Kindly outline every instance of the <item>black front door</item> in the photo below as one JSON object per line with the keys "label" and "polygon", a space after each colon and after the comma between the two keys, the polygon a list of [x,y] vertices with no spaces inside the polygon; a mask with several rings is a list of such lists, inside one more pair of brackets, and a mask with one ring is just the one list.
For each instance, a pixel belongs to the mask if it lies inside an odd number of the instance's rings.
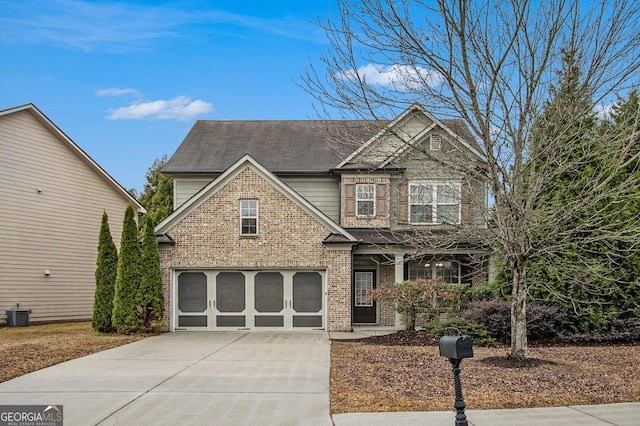
{"label": "black front door", "polygon": [[376,323],[376,302],[369,298],[369,291],[375,287],[375,270],[359,270],[354,272],[354,278],[353,313],[354,311],[353,322],[357,324],[372,323]]}

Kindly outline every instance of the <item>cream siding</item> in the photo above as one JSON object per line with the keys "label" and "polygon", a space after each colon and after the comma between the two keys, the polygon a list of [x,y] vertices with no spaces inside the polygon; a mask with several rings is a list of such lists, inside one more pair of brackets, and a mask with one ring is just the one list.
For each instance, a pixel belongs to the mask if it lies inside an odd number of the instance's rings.
{"label": "cream siding", "polygon": [[176,177],[174,179],[174,209],[176,209],[208,184],[213,178],[201,177]]}
{"label": "cream siding", "polygon": [[281,180],[308,201],[320,210],[335,222],[339,224],[340,206],[340,186],[338,181],[330,177],[322,178],[282,177]]}
{"label": "cream siding", "polygon": [[376,164],[384,162],[394,158],[405,150],[418,139],[424,136],[424,132],[432,128],[434,124],[432,120],[422,114],[415,114],[407,117],[393,127],[393,131],[388,131],[388,133],[378,138],[363,151],[355,157],[352,161],[356,163],[362,162]]}
{"label": "cream siding", "polygon": [[[339,182],[328,176],[326,177],[282,177],[281,180],[308,201],[328,216],[337,223],[339,219],[339,211],[340,195]],[[174,176],[174,209],[176,209],[207,185],[215,177],[194,177]]]}
{"label": "cream siding", "polygon": [[[124,211],[129,202],[104,176],[91,167],[27,109],[0,116],[0,178],[2,203],[0,203],[0,235],[2,242],[0,261],[0,319],[4,319],[4,310],[18,307],[31,310],[30,321],[44,321],[84,319],[91,318],[94,294],[98,236],[103,211],[107,212],[113,240],[119,245]],[[51,273],[45,277],[45,270]]]}

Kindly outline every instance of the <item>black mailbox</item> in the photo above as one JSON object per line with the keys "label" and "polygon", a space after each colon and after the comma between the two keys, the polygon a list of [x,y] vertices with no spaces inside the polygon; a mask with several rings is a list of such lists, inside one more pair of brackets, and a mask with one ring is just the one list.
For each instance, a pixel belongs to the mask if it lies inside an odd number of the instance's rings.
{"label": "black mailbox", "polygon": [[440,338],[439,343],[439,347],[440,355],[447,358],[460,360],[465,358],[469,358],[473,357],[472,341],[470,338],[463,336],[449,336],[447,335]]}

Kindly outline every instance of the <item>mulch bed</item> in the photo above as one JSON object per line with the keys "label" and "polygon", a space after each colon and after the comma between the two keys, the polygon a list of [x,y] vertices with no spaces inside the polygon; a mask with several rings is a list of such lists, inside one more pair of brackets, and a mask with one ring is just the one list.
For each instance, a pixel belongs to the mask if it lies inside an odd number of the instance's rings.
{"label": "mulch bed", "polygon": [[[511,359],[508,347],[490,348],[474,347],[474,357],[462,361],[461,379],[464,399],[468,409],[524,408],[640,401],[640,347],[637,343],[587,346],[529,346],[530,357],[525,360]],[[451,365],[447,358],[440,357],[436,339],[427,332],[404,332],[353,340],[333,340],[332,345],[331,389],[331,413],[386,411],[420,411],[453,410],[454,392]]]}

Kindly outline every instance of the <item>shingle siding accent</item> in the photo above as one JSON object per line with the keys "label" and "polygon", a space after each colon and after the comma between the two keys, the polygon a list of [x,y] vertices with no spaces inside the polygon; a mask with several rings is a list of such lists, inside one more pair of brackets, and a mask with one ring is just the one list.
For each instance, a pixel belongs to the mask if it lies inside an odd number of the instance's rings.
{"label": "shingle siding accent", "polygon": [[[162,253],[163,278],[166,296],[170,295],[172,270],[192,268],[203,269],[307,269],[326,270],[328,298],[327,315],[327,327],[329,331],[347,331],[351,328],[350,299],[350,274],[351,250],[329,250],[321,243],[331,232],[248,167],[234,179],[167,231],[176,244]],[[254,237],[241,237],[239,233],[239,199],[255,199],[259,201],[258,235]],[[167,297],[167,313],[171,305]]]}

